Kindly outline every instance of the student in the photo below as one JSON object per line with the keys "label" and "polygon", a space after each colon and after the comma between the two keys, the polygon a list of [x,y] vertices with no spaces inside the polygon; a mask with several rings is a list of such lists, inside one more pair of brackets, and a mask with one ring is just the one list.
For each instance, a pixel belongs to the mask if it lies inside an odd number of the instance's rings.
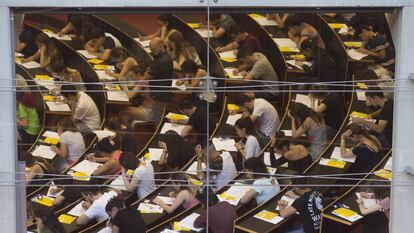
{"label": "student", "polygon": [[176,190],[169,193],[169,197],[174,198],[172,204],[170,205],[165,204],[161,199],[157,197],[152,202],[160,206],[168,213],[171,214],[175,212],[180,206],[184,209],[189,209],[199,204],[199,202],[196,197],[197,187],[189,182],[184,174],[180,173],[173,177],[174,182],[173,180],[172,184]]}
{"label": "student", "polygon": [[248,48],[253,52],[262,52],[262,48],[260,43],[258,39],[253,35],[247,32],[239,25],[234,25],[230,30],[230,35],[235,40],[228,44],[223,47],[217,47],[215,50],[218,52],[222,52],[236,50],[236,55],[237,53],[237,49],[242,48]]}
{"label": "student", "polygon": [[48,36],[48,35],[42,32],[37,35],[35,39],[38,49],[36,53],[26,59],[22,59],[21,62],[23,63],[32,61],[39,60],[40,66],[40,67],[50,71],[54,64],[58,62],[62,62],[63,60],[62,56],[59,50],[54,43]]}
{"label": "student", "polygon": [[[327,138],[326,133],[326,128],[323,117],[305,105],[301,103],[292,103],[290,109],[287,116],[291,118],[291,122],[292,138],[296,139],[302,136],[302,134],[306,133],[309,139],[311,144],[309,148],[309,151],[313,160],[316,160],[325,148]],[[299,127],[296,126],[297,122],[299,123]]]}
{"label": "student", "polygon": [[211,25],[212,35],[214,39],[218,39],[221,41],[226,43],[231,40],[230,31],[232,27],[236,25],[235,21],[234,21],[230,15],[226,14],[210,14]]}
{"label": "student", "polygon": [[51,150],[56,153],[59,157],[59,161],[57,161],[57,171],[61,172],[72,165],[80,159],[85,150],[85,145],[83,137],[75,125],[73,121],[70,117],[66,117],[61,120],[57,126],[57,131],[60,137],[59,146],[51,146]]}
{"label": "student", "polygon": [[115,40],[111,37],[106,35],[104,32],[101,28],[93,28],[88,35],[88,37],[87,41],[85,45],[85,49],[89,54],[97,56],[100,59],[104,61],[108,60],[111,50],[116,47]]}
{"label": "student", "polygon": [[237,147],[239,153],[243,156],[244,160],[246,160],[252,157],[259,157],[261,153],[261,147],[258,139],[256,136],[257,134],[254,128],[253,121],[249,118],[242,118],[238,120],[237,120],[235,124],[235,129],[238,136],[242,139],[236,143],[236,149]]}
{"label": "student", "polygon": [[326,48],[325,44],[317,30],[312,26],[306,23],[301,22],[300,18],[297,16],[292,16],[294,17],[289,17],[286,19],[285,24],[288,29],[288,37],[297,44],[297,47],[301,47],[302,42],[306,39],[316,40],[315,41],[315,42],[319,48],[326,49]]}
{"label": "student", "polygon": [[106,70],[105,73],[121,81],[123,81],[125,76],[125,73],[133,67],[138,65],[138,62],[132,57],[128,55],[127,50],[123,47],[116,47],[111,50],[111,51],[109,55],[108,62],[112,64],[115,64],[116,69],[120,72],[116,73],[110,70]]}
{"label": "student", "polygon": [[235,209],[226,201],[220,202],[217,197],[213,190],[209,187],[205,187],[203,190],[197,193],[197,197],[206,211],[202,212],[195,220],[193,224],[195,228],[204,228],[208,227],[212,232],[217,233],[226,233],[233,232],[233,227],[234,223],[238,216]]}
{"label": "student", "polygon": [[167,51],[170,56],[173,60],[173,64],[174,70],[181,71],[181,67],[184,62],[188,60],[190,60],[196,62],[197,64],[201,64],[201,62],[196,50],[191,45],[186,42],[184,37],[181,32],[177,31],[176,31],[172,33],[171,33],[167,40],[165,44],[166,44]]}
{"label": "student", "polygon": [[240,204],[247,204],[254,198],[258,206],[273,197],[280,191],[280,187],[276,179],[269,174],[266,166],[261,158],[252,157],[248,159],[244,162],[244,168],[248,179],[254,179],[252,186],[240,200]]}
{"label": "student", "polygon": [[[182,131],[180,136],[185,137],[190,136],[192,131],[197,137],[197,140],[200,141],[206,140],[206,136],[211,134],[212,130],[213,130],[215,125],[211,118],[208,115],[206,105],[204,102],[197,105],[196,106],[190,98],[185,98],[180,101],[177,105],[177,109],[183,114],[189,117],[188,122],[178,122],[181,123],[185,123],[186,125]],[[207,124],[208,121],[208,126]]]}
{"label": "student", "polygon": [[81,187],[71,186],[69,185],[73,184],[73,179],[69,180],[61,180],[61,181],[58,179],[53,181],[57,187],[53,188],[52,187],[51,193],[56,194],[63,190],[62,194],[57,195],[55,199],[53,201],[53,206],[55,207],[62,206],[65,204],[73,203],[78,200],[81,196]]}
{"label": "student", "polygon": [[[77,89],[77,90],[81,90],[84,89],[82,82],[82,78],[80,73],[78,70],[67,67],[65,63],[63,62],[59,62],[54,64],[54,65],[51,69],[54,74],[53,77],[57,79],[64,84],[68,84],[65,82],[73,82]],[[60,87],[57,89],[60,90]]]}
{"label": "student", "polygon": [[306,186],[307,182],[305,178],[298,177],[293,179],[294,185],[294,190],[286,192],[285,196],[286,195],[291,198],[296,199],[289,208],[287,205],[287,201],[282,200],[278,202],[280,216],[284,218],[294,215],[298,212],[299,214],[300,224],[296,225],[287,231],[287,233],[319,233],[321,225],[321,221],[323,206],[323,197],[321,193],[317,191],[313,191],[311,187]]}
{"label": "student", "polygon": [[278,79],[277,75],[272,66],[266,57],[262,53],[254,52],[249,48],[240,48],[238,51],[237,56],[243,64],[239,67],[233,70],[233,74],[236,75],[240,74],[244,80],[260,80],[264,82],[252,82],[252,85],[262,85],[264,90],[266,90],[269,95],[274,98],[277,94],[278,89],[277,84]]}
{"label": "student", "polygon": [[86,225],[93,220],[100,222],[104,221],[109,218],[105,208],[109,200],[118,194],[114,191],[111,191],[104,193],[99,186],[88,186],[82,190],[82,195],[84,199],[82,206],[86,211],[80,216],[76,220],[76,225]]}
{"label": "student", "polygon": [[[127,153],[122,153],[119,161],[121,166],[122,175],[124,182],[125,186],[129,192],[135,191],[137,194],[139,199],[143,198],[153,191],[155,187],[154,169],[150,161],[146,161],[139,159],[133,154],[129,152],[125,152]],[[132,170],[134,174],[130,175],[128,174],[128,170]]]}
{"label": "student", "polygon": [[328,138],[332,139],[340,128],[342,124],[342,120],[340,116],[344,116],[345,114],[344,109],[342,105],[343,101],[339,93],[330,91],[328,91],[326,86],[314,85],[310,88],[309,96],[311,101],[311,107],[315,112],[323,115],[327,133]]}
{"label": "student", "polygon": [[165,42],[172,33],[178,31],[173,28],[175,27],[173,17],[171,14],[161,14],[158,18],[157,23],[158,27],[156,31],[152,34],[147,36],[140,37],[140,41],[151,40],[155,38],[158,37],[163,41]]}
{"label": "student", "polygon": [[74,42],[77,44],[83,44],[88,37],[89,32],[94,28],[94,25],[83,15],[69,15],[68,18],[67,24],[59,31],[58,36],[68,35],[72,37],[72,42]]}
{"label": "student", "polygon": [[207,76],[207,73],[205,69],[206,68],[201,65],[196,65],[198,64],[191,60],[187,60],[183,62],[181,66],[181,70],[184,74],[185,79],[179,80],[175,83],[178,85],[184,85],[189,88],[199,88],[200,86],[200,81]]}
{"label": "student", "polygon": [[236,167],[232,157],[230,153],[226,151],[222,151],[218,152],[213,144],[209,144],[208,151],[206,147],[204,152],[200,145],[196,146],[195,150],[197,155],[197,176],[204,178],[204,174],[205,173],[201,172],[202,168],[202,163],[209,164],[209,168],[214,170],[210,172],[210,178],[214,185],[216,191],[219,190],[229,184],[229,183],[234,177],[237,173]]}
{"label": "student", "polygon": [[[26,184],[37,183],[35,179],[41,179],[46,174],[54,174],[55,170],[53,166],[45,159],[41,157],[35,157],[29,153],[27,152],[22,152],[21,157],[22,155],[22,161],[25,161],[27,170],[26,171]],[[47,183],[45,182],[38,182],[41,183]]]}
{"label": "student", "polygon": [[282,38],[287,37],[287,33],[288,29],[285,24],[285,23],[288,18],[293,16],[293,14],[285,13],[281,14],[278,13],[274,14],[267,14],[266,17],[269,20],[274,20],[277,24],[277,31],[273,36],[277,38]]}
{"label": "student", "polygon": [[110,218],[110,224],[109,224],[112,233],[146,233],[146,225],[144,220],[142,216],[139,211],[130,207],[126,207],[123,199],[117,196],[110,199],[105,208],[106,211]]}
{"label": "student", "polygon": [[103,165],[98,167],[93,173],[92,176],[107,175],[116,175],[121,171],[121,167],[119,161],[122,152],[119,148],[120,146],[118,142],[111,138],[107,137],[96,143],[94,149],[97,156],[93,155],[89,155],[87,159],[93,162],[103,163]]}
{"label": "student", "polygon": [[53,210],[47,207],[41,205],[37,205],[33,210],[33,212],[36,222],[37,229],[36,233],[64,233],[66,232],[62,225],[59,221]]}
{"label": "student", "polygon": [[16,118],[18,130],[22,143],[33,143],[37,138],[40,128],[39,122],[39,118],[38,114],[36,110],[36,100],[33,94],[29,92],[25,92],[20,98],[17,109],[16,115],[17,119]]}
{"label": "student", "polygon": [[[266,144],[269,140],[270,142],[270,137],[274,134],[280,124],[279,115],[277,111],[274,106],[264,99],[260,98],[256,98],[247,94],[248,93],[243,93],[238,96],[238,104],[246,109],[243,114],[251,119],[254,123],[259,122],[259,129],[258,133]],[[233,115],[233,112],[229,113]]]}
{"label": "student", "polygon": [[16,48],[15,51],[20,53],[24,55],[25,59],[26,58],[33,56],[38,50],[37,46],[36,48],[36,43],[32,33],[28,30],[27,29],[23,29],[19,36],[18,40],[16,44]]}
{"label": "student", "polygon": [[[154,101],[151,97],[149,92],[148,81],[144,79],[146,79],[145,74],[146,70],[145,67],[136,65],[132,67],[126,72],[124,76],[126,81],[128,81],[128,86],[121,85],[122,90],[127,91],[126,94],[130,101],[132,105],[125,108],[119,112],[118,116],[122,128],[127,129],[130,124],[133,120],[148,121],[155,121],[154,105]],[[131,84],[133,86],[131,90],[130,88]]]}
{"label": "student", "polygon": [[[347,172],[348,174],[357,173],[365,173],[369,172],[380,162],[381,158],[381,145],[377,138],[369,134],[364,127],[354,123],[352,123],[349,127],[341,136],[341,141],[340,145],[341,151],[341,157],[346,158],[356,158],[355,162],[351,165]],[[347,143],[345,142],[350,139],[353,143],[357,143],[357,145],[351,149],[346,148]]]}
{"label": "student", "polygon": [[[306,147],[291,140],[285,137],[284,131],[277,131],[274,138],[273,138],[269,149],[270,155],[270,159],[271,167],[277,168],[283,164],[288,163],[288,168],[293,170],[299,173],[303,173],[313,162],[312,158],[307,148]],[[279,159],[276,159],[274,152],[276,152],[282,155]]]}
{"label": "student", "polygon": [[378,88],[369,88],[365,93],[367,106],[380,107],[381,110],[372,114],[371,113],[371,117],[378,117],[378,123],[373,123],[365,119],[361,118],[353,117],[352,122],[363,125],[378,134],[381,143],[383,147],[387,149],[391,147],[392,143],[392,138],[393,116],[393,101],[384,96],[383,92]]}
{"label": "student", "polygon": [[374,61],[392,72],[395,72],[395,51],[393,47],[389,43],[378,31],[374,31],[373,27],[366,24],[361,24],[355,29],[355,34],[365,43],[363,47],[360,48],[356,51],[366,54],[374,58]]}
{"label": "student", "polygon": [[62,96],[66,99],[70,107],[71,111],[71,116],[79,130],[83,133],[90,133],[91,131],[100,129],[101,121],[100,114],[96,105],[93,99],[83,91],[78,91],[74,85],[67,84],[61,87],[61,92]]}
{"label": "student", "polygon": [[[316,81],[319,82],[331,82],[337,80],[336,75],[336,63],[326,50],[322,48],[318,47],[315,40],[311,39],[306,39],[302,41],[300,48],[302,52],[305,56],[305,59],[301,58],[295,58],[297,65],[301,66],[309,77],[302,78],[304,82]],[[311,62],[311,66],[301,63],[305,60]]]}
{"label": "student", "polygon": [[194,151],[190,143],[186,141],[178,134],[174,131],[170,130],[163,135],[161,137],[158,143],[159,147],[164,150],[158,162],[158,166],[167,166],[167,170],[177,171],[184,167],[190,160],[193,156]]}

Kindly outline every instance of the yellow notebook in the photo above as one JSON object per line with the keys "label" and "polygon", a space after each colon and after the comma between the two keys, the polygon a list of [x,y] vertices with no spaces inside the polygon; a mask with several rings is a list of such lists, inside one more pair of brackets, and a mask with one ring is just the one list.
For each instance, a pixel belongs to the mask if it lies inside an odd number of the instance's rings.
{"label": "yellow notebook", "polygon": [[233,201],[236,200],[236,197],[225,194],[227,193],[225,192],[218,195],[218,196],[224,199],[229,201]]}
{"label": "yellow notebook", "polygon": [[112,67],[108,65],[96,64],[94,66],[94,69],[100,70],[104,70],[109,69]]}
{"label": "yellow notebook", "polygon": [[367,85],[364,83],[359,82],[357,83],[356,83],[359,88],[362,89],[368,89]]}
{"label": "yellow notebook", "polygon": [[266,210],[262,210],[262,211],[255,215],[259,218],[265,219],[267,220],[271,220],[279,215],[277,213]]}
{"label": "yellow notebook", "polygon": [[150,159],[150,155],[148,151],[144,156],[145,159]]}
{"label": "yellow notebook", "polygon": [[235,58],[219,58],[222,60],[226,62],[232,63],[230,62],[235,62],[238,60]]}
{"label": "yellow notebook", "polygon": [[126,173],[129,175],[133,175],[134,171],[134,170],[129,169],[129,171],[128,169]]}
{"label": "yellow notebook", "polygon": [[329,26],[333,29],[339,29],[347,27],[347,25],[346,24],[334,23],[330,23]]}
{"label": "yellow notebook", "polygon": [[393,179],[392,178],[392,173],[390,171],[383,169],[380,170],[376,172],[375,173],[376,176],[389,180]]}
{"label": "yellow notebook", "polygon": [[358,41],[346,41],[348,42],[344,42],[344,45],[348,47],[357,48],[363,47],[362,46],[362,42]]}
{"label": "yellow notebook", "polygon": [[305,56],[303,54],[299,54],[297,55],[293,55],[289,56],[293,59],[297,59],[295,58],[301,59],[305,59]]}
{"label": "yellow notebook", "polygon": [[345,167],[346,163],[345,161],[337,160],[330,159],[327,164],[327,166],[338,168],[343,169]]}
{"label": "yellow notebook", "polygon": [[282,52],[293,52],[295,51],[291,48],[287,47],[279,47],[279,50]]}
{"label": "yellow notebook", "polygon": [[340,216],[347,218],[349,218],[357,214],[355,211],[349,209],[343,208],[339,208],[333,211],[333,212],[339,215]]}
{"label": "yellow notebook", "polygon": [[58,218],[59,222],[63,223],[64,224],[71,224],[76,218],[76,217],[69,215],[65,214],[61,214]]}
{"label": "yellow notebook", "polygon": [[93,59],[89,59],[88,62],[91,63],[95,64],[99,64],[103,62],[103,60],[96,58],[91,58]]}
{"label": "yellow notebook", "polygon": [[251,17],[254,18],[265,18],[265,16],[259,14],[253,13],[248,15]]}
{"label": "yellow notebook", "polygon": [[16,57],[15,60],[15,62],[20,63],[22,59],[23,58]]}
{"label": "yellow notebook", "polygon": [[192,185],[200,186],[204,183],[196,179],[190,178],[187,179],[191,182],[190,183],[194,184]]}
{"label": "yellow notebook", "polygon": [[71,177],[72,175],[73,179],[83,181],[89,181],[90,179],[90,177],[86,174],[82,172],[73,172],[72,174],[71,172]]}
{"label": "yellow notebook", "polygon": [[55,145],[59,143],[59,139],[47,137],[47,138],[44,139],[43,142],[48,144]]}
{"label": "yellow notebook", "polygon": [[200,24],[198,23],[187,23],[188,26],[194,29],[195,29],[199,28]]}
{"label": "yellow notebook", "polygon": [[46,196],[43,196],[43,197],[39,199],[37,198],[33,200],[35,202],[43,205],[49,207],[53,206],[53,199]]}
{"label": "yellow notebook", "polygon": [[179,222],[175,221],[174,220],[173,226],[173,230],[176,231],[191,231],[191,229],[187,228],[181,226]]}
{"label": "yellow notebook", "polygon": [[234,104],[227,104],[227,109],[230,111],[235,110],[233,111],[238,111],[240,109],[239,106],[238,106]]}
{"label": "yellow notebook", "polygon": [[169,119],[174,121],[179,120],[183,120],[187,119],[187,116],[180,114],[173,113],[169,113],[168,119],[169,117]]}
{"label": "yellow notebook", "polygon": [[351,117],[366,118],[368,117],[368,114],[360,112],[354,111],[350,114]]}
{"label": "yellow notebook", "polygon": [[49,80],[52,78],[47,75],[35,75],[35,79],[38,80]]}
{"label": "yellow notebook", "polygon": [[43,95],[43,100],[46,101],[53,101],[55,97],[50,95],[45,95],[44,97]]}

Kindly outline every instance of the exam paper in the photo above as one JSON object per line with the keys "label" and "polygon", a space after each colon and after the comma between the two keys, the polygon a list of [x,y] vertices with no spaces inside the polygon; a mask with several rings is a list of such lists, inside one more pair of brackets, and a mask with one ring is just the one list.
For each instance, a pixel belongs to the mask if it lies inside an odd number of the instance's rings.
{"label": "exam paper", "polygon": [[[286,201],[287,203],[287,204],[286,208],[290,207],[293,203],[293,202],[296,200],[285,195],[284,194],[280,200],[282,201]],[[276,208],[276,210],[279,210],[279,204]]]}
{"label": "exam paper", "polygon": [[112,131],[106,130],[96,130],[92,132],[96,135],[97,135],[98,139],[99,140],[100,140],[107,137],[112,137],[116,135],[116,133]]}
{"label": "exam paper", "polygon": [[45,131],[42,136],[45,137],[53,138],[58,139],[60,139],[60,137],[58,133],[57,132],[49,131]]}
{"label": "exam paper", "polygon": [[310,100],[309,96],[301,94],[296,94],[296,100],[294,100],[298,103],[301,103],[309,107],[311,107],[311,98]]}
{"label": "exam paper", "polygon": [[174,200],[174,198],[163,196],[157,196],[157,198],[158,198],[164,202],[164,203],[168,205],[172,205]]}
{"label": "exam paper", "polygon": [[211,37],[213,35],[213,31],[212,30],[204,29],[194,29],[201,37],[206,38]]}
{"label": "exam paper", "polygon": [[105,93],[107,93],[107,99],[110,101],[116,101],[125,102],[129,102],[129,99],[125,91],[109,91],[109,90]]}
{"label": "exam paper", "polygon": [[269,20],[265,18],[254,18],[255,21],[262,26],[277,26],[277,25],[276,21],[272,20]]}
{"label": "exam paper", "polygon": [[224,68],[225,73],[230,77],[228,78],[235,79],[243,79],[243,76],[239,74],[240,75],[235,75],[234,76],[233,71],[235,68]]}
{"label": "exam paper", "polygon": [[20,63],[22,66],[28,69],[40,68],[40,63],[39,63],[35,61],[31,61],[24,63]]}
{"label": "exam paper", "polygon": [[[362,198],[364,207],[368,209],[369,208],[374,206],[375,204],[376,206],[376,200],[372,198]],[[361,198],[361,194],[358,192],[355,193],[358,199]]]}
{"label": "exam paper", "polygon": [[233,139],[227,139],[217,138],[213,138],[212,141],[217,151],[222,151],[222,150],[231,152],[232,151],[237,152],[237,149],[235,145],[235,140]]}
{"label": "exam paper", "polygon": [[384,167],[385,170],[392,171],[392,157],[390,157]]}
{"label": "exam paper", "polygon": [[158,205],[146,203],[140,203],[138,209],[141,213],[162,213],[163,211],[163,209]]}
{"label": "exam paper", "polygon": [[[186,173],[194,176],[197,176],[197,161],[193,162],[191,166],[186,170]],[[206,167],[205,163],[202,163],[202,168],[203,170],[207,168]]]}
{"label": "exam paper", "polygon": [[105,73],[105,70],[95,70],[95,71],[97,74],[100,80],[115,80],[117,79]]}
{"label": "exam paper", "polygon": [[285,47],[294,49],[298,49],[296,43],[290,39],[288,38],[273,38],[274,42],[279,46],[277,47]]}
{"label": "exam paper", "polygon": [[86,159],[84,160],[73,167],[72,166],[71,170],[79,172],[84,173],[89,176],[100,166],[102,165],[101,163],[93,162]]}
{"label": "exam paper", "polygon": [[47,101],[46,104],[49,108],[50,111],[63,112],[70,112],[71,110],[68,104],[60,102]]}
{"label": "exam paper", "polygon": [[235,182],[229,189],[222,193],[217,195],[218,199],[221,201],[225,201],[232,205],[237,206],[240,200],[252,187],[251,185],[244,184],[239,182]]}
{"label": "exam paper", "polygon": [[52,159],[55,157],[56,153],[52,151],[50,146],[42,145],[40,145],[36,147],[34,151],[33,151],[30,153],[34,156],[43,157],[43,158],[51,160]]}
{"label": "exam paper", "polygon": [[228,117],[226,123],[227,124],[234,126],[237,120],[239,120],[242,116],[244,114],[235,114],[231,115],[228,115]]}
{"label": "exam paper", "polygon": [[180,226],[193,230],[198,232],[202,230],[204,228],[198,228],[194,227],[194,223],[195,221],[200,215],[196,213],[193,213],[191,214],[180,221]]}
{"label": "exam paper", "polygon": [[357,90],[356,92],[357,96],[357,99],[360,101],[366,101],[366,98],[365,93],[366,92]]}
{"label": "exam paper", "polygon": [[70,210],[67,214],[78,217],[85,213],[86,210],[82,207],[83,201],[82,201],[79,203]]}
{"label": "exam paper", "polygon": [[163,126],[160,132],[161,134],[165,134],[167,131],[171,130],[177,132],[180,136],[182,131],[186,125],[170,123],[166,122]]}
{"label": "exam paper", "polygon": [[95,55],[89,54],[89,52],[85,50],[77,50],[77,52],[81,54],[83,56],[88,59],[97,58],[97,56]]}
{"label": "exam paper", "polygon": [[361,53],[354,49],[349,49],[351,50],[347,50],[348,56],[353,59],[355,60],[359,60],[364,59],[362,58],[369,56],[366,54]]}
{"label": "exam paper", "polygon": [[233,50],[232,51],[220,52],[219,54],[220,58],[232,58],[237,59],[236,55],[234,55]]}
{"label": "exam paper", "polygon": [[345,158],[341,157],[340,147],[335,147],[330,158],[332,159],[346,161],[344,162],[354,163],[356,159],[356,157],[350,158]]}
{"label": "exam paper", "polygon": [[164,150],[160,148],[149,148],[149,156],[151,157],[147,158],[152,161],[159,161],[161,156],[162,155]]}

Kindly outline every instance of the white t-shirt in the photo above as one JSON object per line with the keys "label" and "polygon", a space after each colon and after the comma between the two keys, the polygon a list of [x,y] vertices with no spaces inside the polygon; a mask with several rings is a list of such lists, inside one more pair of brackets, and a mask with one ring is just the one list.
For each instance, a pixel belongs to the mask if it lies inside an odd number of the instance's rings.
{"label": "white t-shirt", "polygon": [[267,136],[272,136],[275,132],[280,123],[278,112],[276,110],[269,102],[264,99],[260,98],[255,98],[254,103],[253,111],[252,115],[259,117],[260,125],[259,129],[261,133],[265,134]]}
{"label": "white t-shirt", "polygon": [[100,129],[101,120],[100,116],[99,111],[95,103],[91,97],[82,91],[79,92],[80,96],[79,100],[76,102],[76,106],[74,115],[74,119],[80,120],[81,121],[87,125],[89,129],[93,130],[97,130]]}
{"label": "white t-shirt", "polygon": [[67,159],[65,160],[75,161],[79,159],[84,152],[85,150],[85,145],[82,134],[79,132],[66,131],[60,135],[60,142],[61,142],[67,145],[68,153]]}
{"label": "white t-shirt", "polygon": [[94,201],[90,207],[86,210],[85,215],[91,219],[95,219],[99,222],[105,221],[105,220],[109,218],[108,214],[106,213],[105,208],[110,199],[117,195],[118,194],[114,191],[110,191],[110,192],[105,193],[98,199]]}
{"label": "white t-shirt", "polygon": [[217,186],[217,190],[219,190],[230,182],[236,174],[237,172],[235,164],[231,155],[229,152],[225,151],[220,156],[222,157],[223,161],[223,166],[222,170],[216,177],[215,181]]}
{"label": "white t-shirt", "polygon": [[155,189],[154,170],[153,166],[152,166],[151,162],[145,162],[146,166],[138,166],[135,170],[133,176],[139,179],[139,183],[138,187],[136,191],[139,199],[144,197]]}
{"label": "white t-shirt", "polygon": [[247,138],[245,145],[245,150],[246,160],[252,157],[258,157],[260,154],[261,150],[260,145],[256,137],[252,135],[248,135]]}

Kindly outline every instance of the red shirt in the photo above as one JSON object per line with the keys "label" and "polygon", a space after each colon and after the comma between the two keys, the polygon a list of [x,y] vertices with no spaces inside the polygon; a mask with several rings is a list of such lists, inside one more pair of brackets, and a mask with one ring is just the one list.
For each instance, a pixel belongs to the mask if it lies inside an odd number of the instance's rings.
{"label": "red shirt", "polygon": [[243,42],[242,42],[240,47],[248,48],[252,50],[254,52],[262,52],[262,48],[258,39],[254,36],[250,34],[249,33]]}

